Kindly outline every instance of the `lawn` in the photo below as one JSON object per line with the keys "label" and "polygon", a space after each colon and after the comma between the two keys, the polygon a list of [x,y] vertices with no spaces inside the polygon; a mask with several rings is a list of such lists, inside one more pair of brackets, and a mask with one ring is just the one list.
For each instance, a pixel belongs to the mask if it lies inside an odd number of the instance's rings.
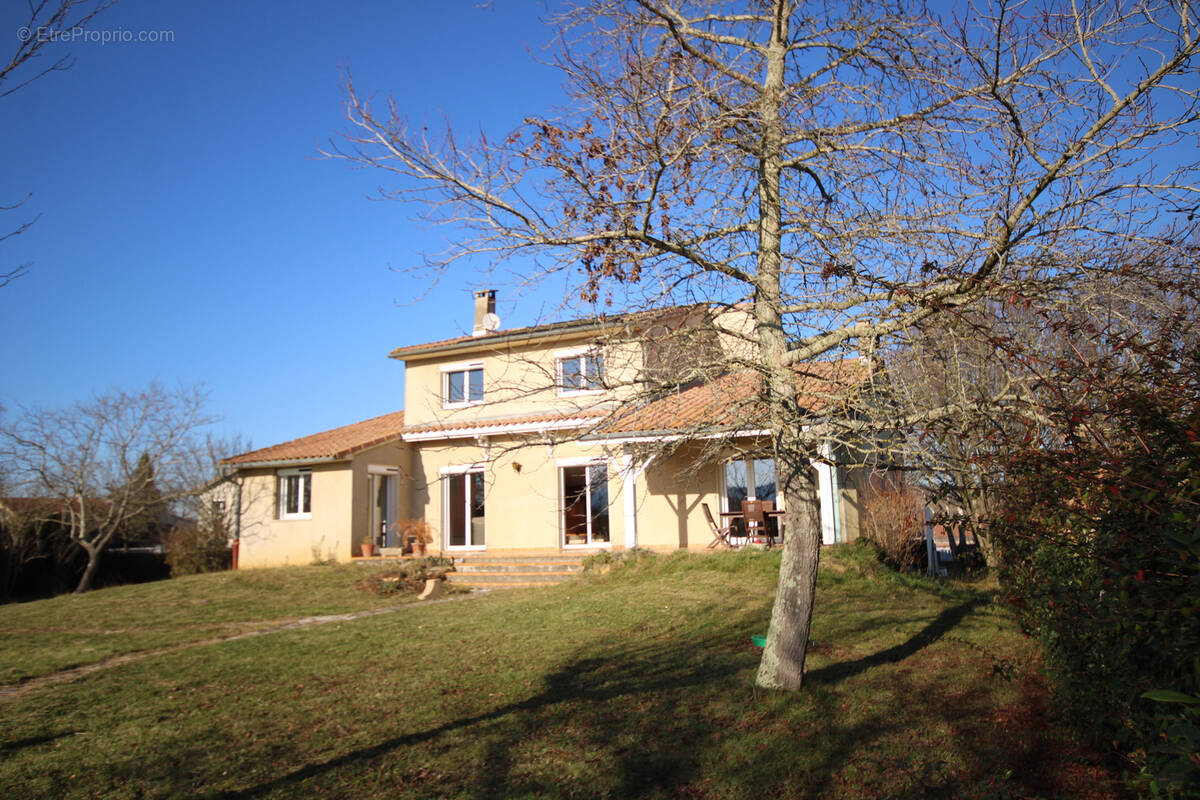
{"label": "lawn", "polygon": [[189,642],[226,637],[284,621],[317,615],[340,614],[401,603],[413,599],[374,595],[353,590],[355,583],[372,572],[384,572],[387,568],[350,565],[254,570],[182,577],[169,581],[109,588],[82,595],[64,595],[42,601],[0,605],[0,685],[71,667],[94,663],[123,654]]}
{"label": "lawn", "polygon": [[[1109,775],[1047,720],[1045,690],[1031,645],[986,594],[889,577],[857,553],[826,551],[805,688],[797,695],[756,691],[752,684],[759,652],[748,640],[769,618],[777,555],[756,553],[663,557],[547,589],[512,590],[430,604],[411,604],[401,611],[153,655],[1,702],[0,796],[43,798],[516,797],[1046,797],[1113,797]],[[209,576],[139,587],[133,604],[126,589],[103,590],[85,597],[0,607],[0,627],[31,626],[41,605],[47,627],[73,628],[103,613],[105,630],[136,631],[159,605],[176,611],[157,623],[158,641],[183,641],[197,625],[262,625],[264,620],[367,607],[382,600],[356,592],[336,567],[250,573]],[[18,633],[5,640],[5,664],[21,661],[10,649],[32,634]],[[49,640],[37,639],[43,665],[55,662]],[[112,650],[133,650],[114,633]],[[78,644],[66,633],[63,648],[77,652]]]}

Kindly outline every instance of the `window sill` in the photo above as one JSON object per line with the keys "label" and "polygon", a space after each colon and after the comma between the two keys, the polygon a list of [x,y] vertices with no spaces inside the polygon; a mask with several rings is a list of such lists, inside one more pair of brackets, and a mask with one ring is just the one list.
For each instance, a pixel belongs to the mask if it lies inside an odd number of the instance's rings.
{"label": "window sill", "polygon": [[485,405],[486,401],[482,400],[477,401],[461,402],[456,402],[452,403],[443,401],[442,408],[444,410],[453,410]]}

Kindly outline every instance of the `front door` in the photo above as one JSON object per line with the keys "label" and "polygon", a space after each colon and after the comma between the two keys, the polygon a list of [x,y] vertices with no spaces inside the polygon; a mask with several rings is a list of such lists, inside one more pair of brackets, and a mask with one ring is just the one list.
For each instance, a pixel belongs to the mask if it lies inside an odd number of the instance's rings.
{"label": "front door", "polygon": [[610,544],[607,466],[603,463],[561,467],[563,546],[597,546]]}
{"label": "front door", "polygon": [[444,509],[446,547],[452,549],[483,549],[485,545],[485,499],[486,493],[483,471],[447,475],[444,479]]}
{"label": "front door", "polygon": [[370,534],[374,543],[379,546],[393,548],[401,546],[398,533],[393,527],[394,517],[393,511],[396,493],[395,486],[397,475],[390,471],[372,469],[368,475],[368,495],[370,499]]}

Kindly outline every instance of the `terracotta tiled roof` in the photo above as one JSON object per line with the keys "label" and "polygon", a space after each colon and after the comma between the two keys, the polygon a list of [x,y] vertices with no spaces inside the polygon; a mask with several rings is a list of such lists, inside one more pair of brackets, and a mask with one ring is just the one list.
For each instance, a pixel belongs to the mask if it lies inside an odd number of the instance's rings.
{"label": "terracotta tiled roof", "polygon": [[223,459],[222,463],[232,465],[266,462],[299,461],[322,459],[342,459],[362,450],[399,438],[404,421],[404,411],[399,411],[340,427]]}
{"label": "terracotta tiled roof", "polygon": [[[744,371],[724,375],[708,383],[683,390],[616,417],[599,428],[602,435],[625,434],[645,434],[681,431],[751,430],[766,427],[766,407],[762,399],[763,383],[761,376],[754,372]],[[869,378],[869,368],[860,358],[832,362],[814,362],[797,368],[797,385],[800,403],[809,413],[816,414],[828,407],[833,400]]]}
{"label": "terracotta tiled roof", "polygon": [[497,430],[515,426],[527,427],[541,425],[553,426],[559,424],[584,419],[602,419],[611,412],[601,408],[594,408],[550,413],[538,413],[479,419],[462,418],[426,423],[405,427],[401,433],[406,434],[452,433],[456,431]]}

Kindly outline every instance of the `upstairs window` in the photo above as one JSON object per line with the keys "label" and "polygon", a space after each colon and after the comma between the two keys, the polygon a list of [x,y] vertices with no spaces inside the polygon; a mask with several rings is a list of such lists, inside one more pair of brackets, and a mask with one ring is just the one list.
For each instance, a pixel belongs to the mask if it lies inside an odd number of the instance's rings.
{"label": "upstairs window", "polygon": [[311,469],[302,470],[287,470],[278,472],[279,488],[278,506],[280,519],[303,519],[311,517]]}
{"label": "upstairs window", "polygon": [[448,406],[465,405],[482,402],[484,394],[483,385],[483,369],[481,365],[472,365],[464,368],[444,371],[442,375],[443,385],[443,405]]}
{"label": "upstairs window", "polygon": [[603,390],[604,366],[603,354],[598,350],[592,349],[585,351],[569,354],[558,359],[559,394],[569,394]]}

